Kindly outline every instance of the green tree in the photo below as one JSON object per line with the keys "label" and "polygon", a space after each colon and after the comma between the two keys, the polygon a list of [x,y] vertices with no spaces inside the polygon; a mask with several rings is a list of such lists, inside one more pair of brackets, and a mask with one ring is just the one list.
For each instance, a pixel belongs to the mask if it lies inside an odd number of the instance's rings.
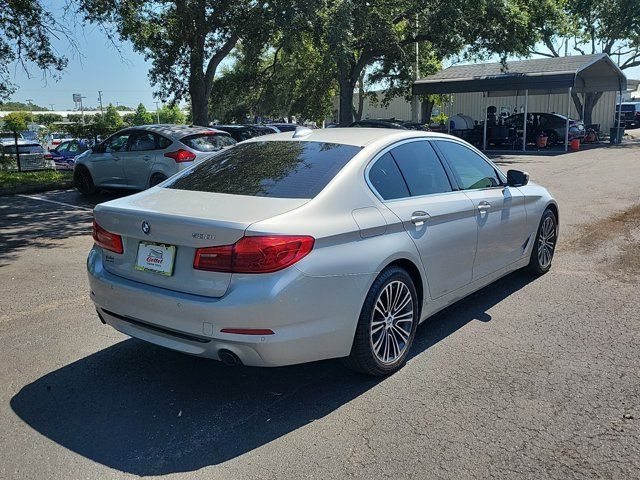
{"label": "green tree", "polygon": [[331,113],[332,98],[335,92],[334,73],[329,69],[325,68],[326,44],[314,43],[310,32],[298,32],[293,36],[280,35],[275,39],[277,46],[265,45],[260,52],[250,51],[242,46],[235,52],[233,65],[224,69],[220,77],[215,81],[210,101],[211,116],[226,123],[231,121],[242,122],[249,117],[290,118],[294,117],[319,121]]}
{"label": "green tree", "polygon": [[340,99],[339,116],[341,125],[346,126],[353,120],[353,95],[358,83],[363,81],[366,70],[384,63],[390,76],[396,75],[412,62],[412,47],[417,41],[438,60],[462,52],[469,56],[479,56],[497,52],[502,56],[512,53],[526,53],[534,36],[527,28],[530,21],[527,3],[519,0],[451,0],[444,2],[437,0],[346,0],[325,4],[316,17],[315,27],[329,47],[330,57],[334,64]]}
{"label": "green tree", "polygon": [[67,66],[67,59],[59,54],[50,42],[52,38],[68,37],[66,27],[58,22],[43,4],[37,0],[0,0],[0,99],[6,98],[16,89],[11,79],[16,65],[20,67],[29,75],[30,69],[34,66],[45,74],[57,78],[57,74]]}
{"label": "green tree", "polygon": [[107,108],[102,119],[97,123],[102,123],[107,127],[115,129],[122,128],[124,124],[122,118],[116,109],[114,105],[110,103]]}
{"label": "green tree", "polygon": [[[605,53],[617,59],[620,69],[624,70],[634,67],[640,66],[640,6],[637,0],[545,0],[532,4],[534,19],[534,30],[538,36],[539,41],[528,53],[551,57],[560,57],[570,50],[585,54]],[[581,116],[584,102],[584,122],[591,125],[593,110],[604,92],[588,92],[582,97],[574,92],[572,96],[575,107]]]}
{"label": "green tree", "polygon": [[20,155],[18,145],[18,132],[27,130],[29,121],[31,120],[31,115],[27,112],[11,112],[4,117],[4,129],[13,132],[15,145],[17,163],[18,171],[21,171]]}
{"label": "green tree", "polygon": [[40,111],[47,110],[47,108],[40,106],[36,104],[27,104],[22,102],[14,101],[9,101],[5,102],[0,102],[0,111],[23,111],[21,110],[29,111],[33,110],[34,111]]}
{"label": "green tree", "polygon": [[35,121],[40,124],[48,126],[54,123],[63,121],[62,115],[51,113],[47,113],[43,114],[39,114],[35,116]]}
{"label": "green tree", "polygon": [[194,124],[208,125],[208,101],[216,72],[220,64],[240,41],[265,43],[276,21],[282,24],[291,22],[291,18],[298,14],[297,1],[273,0],[258,2],[251,0],[193,0],[187,3],[182,0],[115,0],[108,2],[100,0],[84,0],[81,7],[87,21],[113,25],[118,36],[131,41],[135,50],[143,53],[152,64],[149,74],[150,80],[158,88],[157,95],[164,101],[170,99],[177,101],[189,97]]}
{"label": "green tree", "polygon": [[132,116],[128,117],[131,125],[143,125],[155,123],[154,122],[152,114],[148,112],[145,106],[141,102],[137,108],[135,112]]}
{"label": "green tree", "polygon": [[177,104],[169,106],[170,105],[164,105],[160,108],[158,112],[159,118],[160,123],[165,124],[185,124],[185,114],[182,112]]}

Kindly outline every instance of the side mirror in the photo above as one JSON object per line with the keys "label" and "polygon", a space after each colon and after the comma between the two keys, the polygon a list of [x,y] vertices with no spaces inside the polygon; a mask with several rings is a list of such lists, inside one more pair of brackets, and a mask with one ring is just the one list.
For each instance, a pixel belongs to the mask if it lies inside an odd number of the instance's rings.
{"label": "side mirror", "polygon": [[507,186],[518,187],[527,185],[529,181],[529,174],[518,170],[507,170]]}

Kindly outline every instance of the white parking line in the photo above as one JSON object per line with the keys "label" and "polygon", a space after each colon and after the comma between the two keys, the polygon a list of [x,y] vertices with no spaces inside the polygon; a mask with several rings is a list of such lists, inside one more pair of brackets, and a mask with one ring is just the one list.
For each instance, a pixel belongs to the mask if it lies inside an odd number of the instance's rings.
{"label": "white parking line", "polygon": [[60,205],[72,208],[72,209],[79,210],[88,211],[90,212],[94,209],[90,208],[84,207],[71,204],[43,198],[39,196],[31,195],[24,195],[20,194],[16,196],[33,200]]}

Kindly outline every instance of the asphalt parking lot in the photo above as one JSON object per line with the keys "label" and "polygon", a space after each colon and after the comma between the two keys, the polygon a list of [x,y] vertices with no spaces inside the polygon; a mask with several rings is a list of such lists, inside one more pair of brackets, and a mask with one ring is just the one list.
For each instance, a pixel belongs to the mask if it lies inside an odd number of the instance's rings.
{"label": "asphalt parking lot", "polygon": [[411,359],[403,370],[385,379],[371,379],[346,371],[337,360],[277,369],[228,368],[217,362],[189,357],[130,339],[99,322],[88,296],[84,261],[93,241],[90,236],[91,206],[110,197],[83,198],[73,191],[0,198],[0,478],[127,478],[146,475],[188,479],[355,478],[591,478],[640,479],[640,142],[557,156],[500,156],[495,159],[504,169],[517,168],[530,172],[531,179],[548,187],[560,204],[560,242],[551,272],[539,279],[515,272],[436,316],[419,328]]}

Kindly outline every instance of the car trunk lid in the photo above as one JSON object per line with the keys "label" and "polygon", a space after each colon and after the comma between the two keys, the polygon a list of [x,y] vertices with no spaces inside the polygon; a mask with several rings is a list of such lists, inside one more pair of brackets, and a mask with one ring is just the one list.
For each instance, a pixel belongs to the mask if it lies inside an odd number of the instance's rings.
{"label": "car trunk lid", "polygon": [[[196,248],[233,244],[243,236],[247,227],[253,223],[287,212],[304,204],[309,200],[258,197],[176,190],[158,187],[144,192],[98,205],[94,211],[96,222],[107,231],[121,235],[124,251],[121,255],[103,249],[103,262],[105,270],[122,277],[150,285],[180,292],[211,297],[222,297],[226,292],[231,279],[231,273],[203,271],[192,269]],[[170,271],[162,274],[150,271],[146,262],[151,257],[165,264]]]}

